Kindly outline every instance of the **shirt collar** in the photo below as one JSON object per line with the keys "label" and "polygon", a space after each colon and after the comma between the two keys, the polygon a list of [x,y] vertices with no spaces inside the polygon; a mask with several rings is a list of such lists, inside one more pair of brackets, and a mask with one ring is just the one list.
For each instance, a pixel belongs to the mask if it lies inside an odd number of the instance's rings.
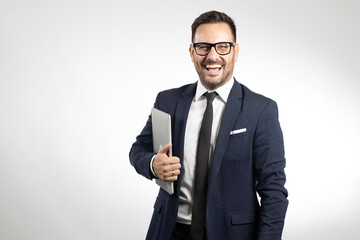
{"label": "shirt collar", "polygon": [[[232,87],[234,83],[234,78],[232,77],[231,79],[222,86],[214,90],[215,91],[216,91],[224,103],[226,103]],[[197,86],[195,97],[194,101],[198,101],[201,96],[206,92],[208,92],[208,91],[204,86],[203,85],[199,79]],[[210,93],[211,92],[213,91],[209,91]]]}

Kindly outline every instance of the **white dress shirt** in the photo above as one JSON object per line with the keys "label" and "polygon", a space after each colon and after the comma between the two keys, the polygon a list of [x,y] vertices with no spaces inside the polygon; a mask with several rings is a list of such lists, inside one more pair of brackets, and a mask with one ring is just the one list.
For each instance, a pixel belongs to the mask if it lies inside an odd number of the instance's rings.
{"label": "white dress shirt", "polygon": [[[198,80],[196,93],[190,107],[186,125],[184,144],[184,158],[181,170],[183,175],[181,183],[179,205],[177,218],[177,222],[185,224],[191,224],[192,211],[196,166],[196,159],[198,140],[203,117],[207,103],[206,97],[202,95],[208,91]],[[231,89],[235,80],[232,78],[227,83],[215,90],[218,94],[213,102],[213,119],[211,135],[210,150],[210,162],[212,159],[212,154],[215,148],[216,141],[226,103]]]}

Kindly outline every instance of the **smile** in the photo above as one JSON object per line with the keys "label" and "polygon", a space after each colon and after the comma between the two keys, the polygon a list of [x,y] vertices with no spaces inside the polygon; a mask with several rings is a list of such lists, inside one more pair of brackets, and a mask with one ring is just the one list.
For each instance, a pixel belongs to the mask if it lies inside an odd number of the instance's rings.
{"label": "smile", "polygon": [[215,64],[217,65],[206,65],[204,66],[206,69],[210,74],[218,74],[222,68],[222,67],[223,66],[219,65]]}

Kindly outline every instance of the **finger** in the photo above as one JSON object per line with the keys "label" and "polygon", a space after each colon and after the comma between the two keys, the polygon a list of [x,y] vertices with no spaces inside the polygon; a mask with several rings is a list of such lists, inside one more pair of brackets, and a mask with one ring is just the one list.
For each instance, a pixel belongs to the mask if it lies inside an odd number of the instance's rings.
{"label": "finger", "polygon": [[180,163],[180,159],[177,157],[169,157],[166,161],[167,164],[175,164]]}
{"label": "finger", "polygon": [[170,176],[168,177],[172,177],[180,175],[180,171],[181,170],[177,169],[175,170],[174,170],[170,172]]}
{"label": "finger", "polygon": [[171,149],[172,145],[171,143],[168,144],[159,149],[158,154],[167,154],[167,152]]}
{"label": "finger", "polygon": [[163,167],[163,169],[164,173],[169,172],[180,169],[181,168],[181,164],[179,163],[175,163],[177,164],[169,164]]}
{"label": "finger", "polygon": [[162,175],[164,175],[169,176],[172,171],[176,170],[180,170],[181,169],[181,165],[180,163],[177,163],[173,164],[159,164],[154,166],[154,171],[157,176]]}
{"label": "finger", "polygon": [[177,181],[178,177],[179,176],[175,176],[167,178],[166,178],[162,181],[168,182],[172,182]]}
{"label": "finger", "polygon": [[181,168],[181,164],[179,163],[175,163],[177,164],[170,164],[168,167],[168,171],[180,170]]}
{"label": "finger", "polygon": [[166,174],[164,174],[164,181],[176,181],[178,176],[179,174],[180,176],[180,171],[178,168],[177,170],[173,170],[173,171],[166,172]]}

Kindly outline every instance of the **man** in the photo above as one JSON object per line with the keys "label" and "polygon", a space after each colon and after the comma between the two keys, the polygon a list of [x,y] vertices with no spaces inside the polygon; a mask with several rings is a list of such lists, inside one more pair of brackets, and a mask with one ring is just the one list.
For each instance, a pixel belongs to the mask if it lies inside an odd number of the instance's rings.
{"label": "man", "polygon": [[[274,240],[281,239],[287,205],[287,191],[284,187],[285,181],[285,162],[282,132],[278,120],[277,106],[274,101],[251,91],[233,78],[234,65],[238,57],[239,47],[236,43],[236,29],[233,20],[225,14],[215,11],[210,11],[199,16],[192,25],[192,43],[189,49],[191,58],[199,77],[199,82],[178,88],[160,92],[156,98],[155,107],[170,114],[172,118],[172,144],[164,146],[157,154],[153,153],[151,116],[148,120],[143,130],[137,138],[130,151],[130,161],[138,173],[149,179],[158,178],[164,181],[174,181],[175,193],[171,195],[161,188],[154,206],[154,211],[146,239],[157,240],[179,239],[210,240],[242,239],[247,240]],[[168,157],[166,154],[171,147],[174,157]],[[257,201],[256,191],[261,199],[261,204]]]}

